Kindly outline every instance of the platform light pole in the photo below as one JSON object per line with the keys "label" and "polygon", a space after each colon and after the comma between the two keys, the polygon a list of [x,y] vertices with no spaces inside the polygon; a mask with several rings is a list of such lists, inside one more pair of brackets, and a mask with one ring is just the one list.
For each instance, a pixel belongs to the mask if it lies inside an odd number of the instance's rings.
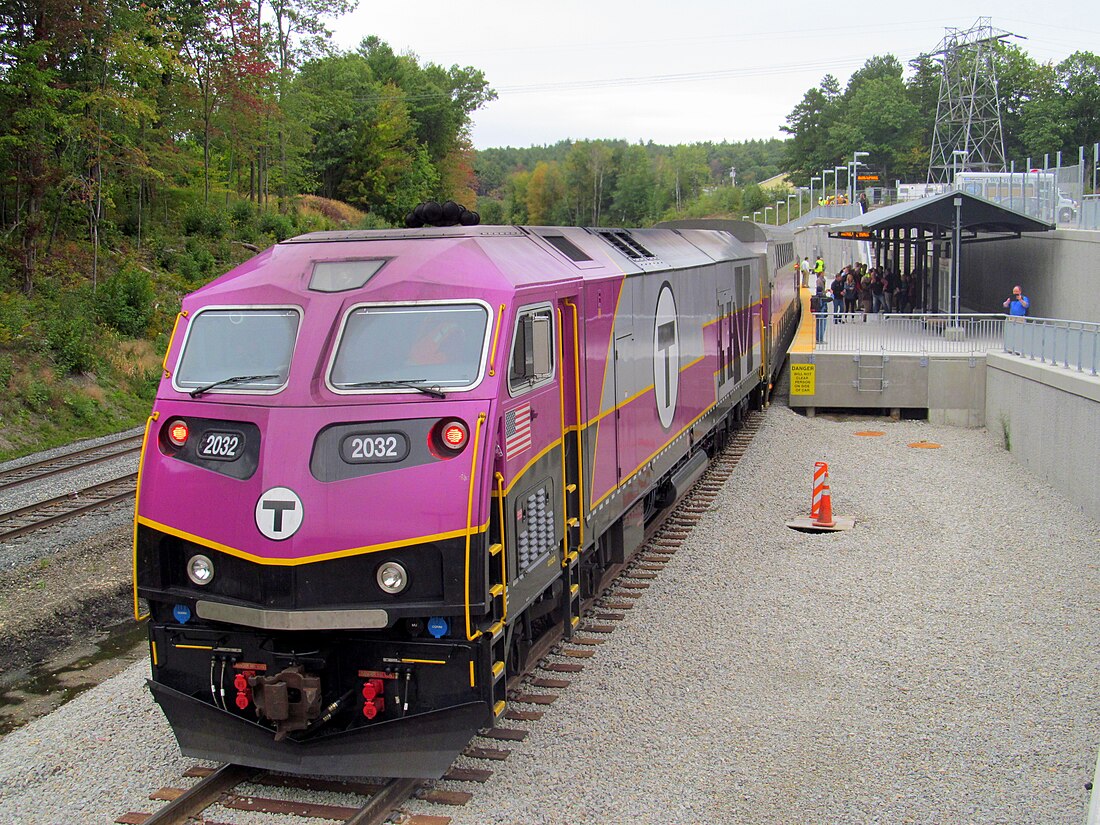
{"label": "platform light pole", "polygon": [[[810,185],[809,189],[810,195],[810,205],[811,211],[816,204],[813,197],[813,186],[814,182],[822,182],[823,178],[819,176],[815,176],[810,178]],[[822,187],[822,191],[824,191],[824,187]]]}
{"label": "platform light pole", "polygon": [[790,203],[792,198],[798,197],[801,202],[800,193],[790,192],[787,196],[787,220],[788,224],[791,220],[790,209]]}
{"label": "platform light pole", "polygon": [[759,211],[754,211],[753,214],[753,222],[758,222],[757,216],[761,214],[761,212]]}
{"label": "platform light pole", "polygon": [[745,221],[750,220],[750,216],[748,215],[742,215],[741,218],[741,220]]}
{"label": "platform light pole", "polygon": [[856,189],[858,177],[858,167],[867,165],[858,160],[860,157],[869,157],[869,152],[860,151],[853,152],[852,170],[849,177],[851,194],[849,198],[850,202],[854,202],[857,194]]}
{"label": "platform light pole", "polygon": [[827,174],[834,174],[834,184],[836,175],[835,169],[822,169],[822,200],[827,202]]}
{"label": "platform light pole", "polygon": [[[807,187],[798,187],[799,211],[799,218],[801,218],[803,213],[803,196],[802,198],[803,193],[807,191]],[[810,204],[811,210],[813,206],[812,199],[812,188],[810,191]]]}
{"label": "platform light pole", "polygon": [[765,206],[763,210],[763,222],[766,226],[767,222],[767,212],[774,208],[771,206]]}
{"label": "platform light pole", "polygon": [[[775,225],[778,226],[779,224],[779,213],[780,207],[784,201],[777,199],[775,209],[775,219],[776,217]],[[789,215],[788,218],[789,221]]]}
{"label": "platform light pole", "polygon": [[835,200],[839,200],[839,182],[838,173],[842,170],[846,170],[846,167],[842,166],[835,166],[834,169],[834,178],[835,196]]}

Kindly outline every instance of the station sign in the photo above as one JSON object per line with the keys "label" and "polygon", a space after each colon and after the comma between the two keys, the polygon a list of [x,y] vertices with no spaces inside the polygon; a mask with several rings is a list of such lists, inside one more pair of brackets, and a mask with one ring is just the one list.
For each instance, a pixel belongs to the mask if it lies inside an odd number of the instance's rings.
{"label": "station sign", "polygon": [[869,231],[841,231],[833,233],[829,233],[831,237],[844,239],[869,240],[873,238],[873,233]]}
{"label": "station sign", "polygon": [[857,181],[868,181],[875,182],[879,181],[879,176],[876,174],[866,174],[862,175],[857,175]]}

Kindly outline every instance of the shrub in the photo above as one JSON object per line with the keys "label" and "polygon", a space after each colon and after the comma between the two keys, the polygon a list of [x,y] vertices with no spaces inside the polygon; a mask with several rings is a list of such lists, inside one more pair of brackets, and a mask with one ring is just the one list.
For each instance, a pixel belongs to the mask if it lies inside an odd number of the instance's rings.
{"label": "shrub", "polygon": [[51,355],[58,371],[63,373],[88,371],[94,369],[96,361],[94,341],[94,327],[84,307],[68,308],[59,305],[52,309],[44,322],[44,341],[47,352]]}
{"label": "shrub", "polygon": [[196,204],[190,206],[184,211],[182,219],[184,231],[189,235],[204,235],[211,238],[221,238],[227,233],[229,226],[229,220],[225,212],[212,207],[206,207]]}
{"label": "shrub", "polygon": [[50,388],[43,382],[39,380],[34,380],[29,383],[23,396],[26,405],[32,410],[39,413],[44,412],[50,407],[51,395]]}
{"label": "shrub", "polygon": [[290,217],[282,214],[271,212],[267,212],[260,217],[259,226],[261,232],[273,236],[277,241],[281,241],[295,234],[295,226]]}
{"label": "shrub", "polygon": [[100,408],[94,399],[86,395],[76,393],[63,399],[65,406],[70,409],[75,419],[81,422],[88,422],[97,421],[100,417]]}
{"label": "shrub", "polygon": [[152,281],[148,273],[132,265],[127,265],[107,279],[96,293],[96,317],[99,322],[108,325],[124,335],[135,339],[144,335],[152,318],[154,293]]}
{"label": "shrub", "polygon": [[238,200],[230,207],[229,214],[230,220],[235,227],[240,228],[252,222],[255,215],[255,210],[253,206],[250,202],[243,200]]}

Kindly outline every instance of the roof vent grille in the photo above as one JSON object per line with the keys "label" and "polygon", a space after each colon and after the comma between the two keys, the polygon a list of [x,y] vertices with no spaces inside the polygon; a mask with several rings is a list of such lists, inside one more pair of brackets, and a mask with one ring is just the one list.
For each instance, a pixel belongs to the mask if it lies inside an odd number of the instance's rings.
{"label": "roof vent grille", "polygon": [[611,230],[597,233],[626,256],[635,260],[656,258],[656,256],[637,241],[626,230]]}

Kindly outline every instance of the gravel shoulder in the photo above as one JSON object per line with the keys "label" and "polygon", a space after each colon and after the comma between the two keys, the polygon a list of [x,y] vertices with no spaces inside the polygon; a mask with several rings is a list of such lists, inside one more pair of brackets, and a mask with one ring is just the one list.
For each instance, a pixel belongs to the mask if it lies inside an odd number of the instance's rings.
{"label": "gravel shoulder", "polygon": [[[531,731],[465,808],[447,810],[455,825],[570,823],[863,822],[1079,823],[1085,818],[1100,734],[1100,526],[1017,465],[990,434],[910,422],[874,421],[881,438],[855,437],[868,423],[806,418],[777,406],[709,512],[624,621],[537,723],[509,723]],[[171,732],[142,684],[148,668],[141,661],[56,711],[0,740],[0,823],[108,822],[126,810],[151,810],[148,793],[163,784],[178,785],[180,772],[195,761],[179,758]],[[829,461],[834,513],[856,518],[855,530],[814,536],[788,530],[783,523],[808,511],[813,462]],[[241,824],[291,820],[221,812]],[[941,449],[910,449],[918,441],[940,443]],[[97,568],[87,574],[92,580],[118,574]]]}

